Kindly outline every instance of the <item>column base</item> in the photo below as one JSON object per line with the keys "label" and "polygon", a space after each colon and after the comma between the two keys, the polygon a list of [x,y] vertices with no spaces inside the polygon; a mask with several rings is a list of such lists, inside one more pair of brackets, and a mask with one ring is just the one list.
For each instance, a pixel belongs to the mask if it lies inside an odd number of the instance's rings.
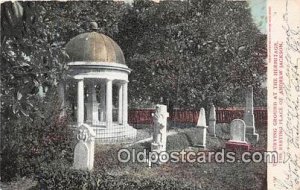
{"label": "column base", "polygon": [[255,128],[254,126],[246,126],[246,137],[248,142],[252,144],[256,144],[258,142],[259,138],[259,134],[256,133]]}

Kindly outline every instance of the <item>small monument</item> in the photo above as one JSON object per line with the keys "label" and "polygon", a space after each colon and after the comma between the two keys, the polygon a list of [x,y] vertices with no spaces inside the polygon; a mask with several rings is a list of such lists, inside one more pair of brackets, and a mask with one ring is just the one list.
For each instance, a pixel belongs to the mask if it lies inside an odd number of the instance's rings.
{"label": "small monument", "polygon": [[81,124],[78,128],[78,131],[77,138],[79,142],[76,144],[74,152],[74,159],[73,168],[77,169],[86,170],[91,170],[93,169],[94,161],[94,151],[95,137],[96,135],[92,128],[88,126],[90,125],[85,124]]}
{"label": "small monument", "polygon": [[231,149],[235,150],[240,149],[248,151],[250,150],[250,144],[247,143],[245,139],[246,127],[246,125],[244,121],[240,119],[234,119],[230,124],[230,139],[227,143],[226,141],[226,149]]}
{"label": "small monument", "polygon": [[169,113],[167,111],[167,106],[165,105],[157,104],[156,107],[156,109],[153,117],[154,125],[153,141],[151,144],[151,150],[152,152],[156,152],[158,153],[166,151],[167,131],[167,118],[169,117]]}
{"label": "small monument", "polygon": [[255,128],[255,124],[253,103],[253,87],[251,86],[249,86],[246,91],[246,106],[244,116],[243,118],[245,122],[246,126],[246,136],[249,142],[254,143],[258,142],[259,138],[259,135],[256,133]]}
{"label": "small monument", "polygon": [[206,134],[207,128],[208,128],[206,124],[206,119],[205,110],[206,109],[202,108],[201,107],[198,120],[197,125],[197,126],[200,130],[200,143],[201,144],[197,145],[203,148],[206,148]]}
{"label": "small monument", "polygon": [[211,136],[216,137],[216,131],[215,133],[216,127],[216,110],[214,105],[212,104],[211,108],[210,109],[209,118],[209,122],[208,131]]}

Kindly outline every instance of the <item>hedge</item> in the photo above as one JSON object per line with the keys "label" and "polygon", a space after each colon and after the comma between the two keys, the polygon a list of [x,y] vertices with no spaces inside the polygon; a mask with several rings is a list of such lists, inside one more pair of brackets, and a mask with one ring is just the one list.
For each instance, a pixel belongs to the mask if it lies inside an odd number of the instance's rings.
{"label": "hedge", "polygon": [[76,170],[66,166],[60,167],[55,167],[46,167],[41,170],[37,177],[39,183],[31,190],[38,189],[44,189],[42,190],[54,189],[58,190],[63,189],[78,189],[85,190],[83,189],[94,190],[98,189],[113,190],[128,190],[132,189],[139,190],[151,190],[158,189],[171,190],[181,189],[185,190],[198,189],[197,186],[178,180],[172,178],[168,178],[140,177],[125,175],[110,175],[106,173],[98,171],[88,172],[90,171]]}

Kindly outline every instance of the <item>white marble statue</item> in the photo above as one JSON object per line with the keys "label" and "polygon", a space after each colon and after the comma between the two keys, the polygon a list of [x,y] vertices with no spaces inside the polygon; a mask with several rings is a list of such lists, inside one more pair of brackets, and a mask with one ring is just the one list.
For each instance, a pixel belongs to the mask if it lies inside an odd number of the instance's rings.
{"label": "white marble statue", "polygon": [[167,135],[166,136],[167,130],[167,118],[169,117],[169,113],[167,111],[167,106],[158,104],[157,106],[156,104],[156,109],[153,117],[154,125],[153,141],[152,143],[151,150],[159,152],[166,151],[166,147]]}

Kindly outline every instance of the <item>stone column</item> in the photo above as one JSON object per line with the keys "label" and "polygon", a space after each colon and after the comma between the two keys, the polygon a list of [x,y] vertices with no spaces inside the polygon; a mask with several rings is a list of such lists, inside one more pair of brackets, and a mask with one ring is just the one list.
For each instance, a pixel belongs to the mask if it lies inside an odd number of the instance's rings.
{"label": "stone column", "polygon": [[108,128],[112,126],[112,81],[111,79],[107,79],[106,84],[106,123]]}
{"label": "stone column", "polygon": [[123,115],[122,119],[123,117],[123,124],[124,126],[128,124],[128,84],[127,80],[124,84],[123,82],[122,88],[122,92],[123,96],[122,101],[123,99],[122,111]]}
{"label": "stone column", "polygon": [[122,84],[119,84],[118,89],[118,93],[119,91],[118,96],[118,123],[121,124],[122,124],[122,115],[123,117],[122,113],[123,109],[122,108],[123,105],[121,104],[123,104],[122,99],[123,97]]}
{"label": "stone column", "polygon": [[60,114],[60,118],[65,117],[66,115],[66,108],[65,93],[65,82],[63,81],[59,83],[58,88],[58,93],[60,101],[61,106],[60,107],[61,111]]}
{"label": "stone column", "polygon": [[83,79],[79,79],[78,81],[77,90],[77,123],[80,124],[84,123],[84,81]]}
{"label": "stone column", "polygon": [[101,106],[100,117],[100,121],[103,122],[106,120],[106,111],[105,113],[106,107],[106,86],[104,82],[101,82],[100,87],[100,102]]}

